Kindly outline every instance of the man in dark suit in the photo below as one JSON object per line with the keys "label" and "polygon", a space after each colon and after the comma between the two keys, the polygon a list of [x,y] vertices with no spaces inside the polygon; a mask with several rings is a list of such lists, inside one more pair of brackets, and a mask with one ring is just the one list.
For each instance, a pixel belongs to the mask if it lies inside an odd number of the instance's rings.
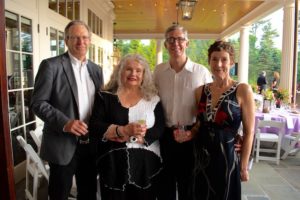
{"label": "man in dark suit", "polygon": [[65,27],[65,43],[68,48],[68,52],[58,56],[44,60],[41,63],[35,80],[35,84],[31,104],[31,108],[38,117],[44,121],[44,127],[40,154],[43,159],[49,162],[50,170],[49,184],[48,191],[50,200],[64,200],[68,198],[72,184],[73,175],[75,175],[77,187],[77,199],[92,200],[96,200],[96,174],[95,161],[90,146],[88,136],[88,123],[94,101],[95,92],[99,90],[103,83],[103,77],[101,68],[97,65],[86,58],[86,54],[91,40],[91,33],[89,28],[83,21],[72,21]]}

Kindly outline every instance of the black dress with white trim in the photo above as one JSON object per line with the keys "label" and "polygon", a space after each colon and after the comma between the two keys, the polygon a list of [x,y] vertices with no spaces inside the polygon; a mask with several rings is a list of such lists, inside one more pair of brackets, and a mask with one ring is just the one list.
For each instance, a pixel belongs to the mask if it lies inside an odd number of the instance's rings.
{"label": "black dress with white trim", "polygon": [[[97,145],[97,165],[100,175],[100,182],[107,188],[114,190],[124,191],[127,184],[135,185],[137,188],[144,189],[151,187],[152,179],[160,173],[162,160],[160,155],[159,138],[163,132],[165,123],[162,106],[159,97],[155,96],[149,101],[142,99],[135,105],[129,108],[123,107],[119,101],[118,96],[114,94],[106,92],[100,92],[96,94],[93,111],[89,126],[90,136],[92,145]],[[141,144],[131,141],[122,143],[104,140],[102,141],[103,135],[111,124],[124,125],[137,121],[142,118],[146,118],[147,130],[145,137],[145,143]]]}

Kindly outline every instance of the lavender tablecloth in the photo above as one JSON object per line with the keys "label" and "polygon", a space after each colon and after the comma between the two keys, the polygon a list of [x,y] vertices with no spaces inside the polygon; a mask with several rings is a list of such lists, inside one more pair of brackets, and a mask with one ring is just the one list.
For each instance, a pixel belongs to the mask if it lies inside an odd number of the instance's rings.
{"label": "lavender tablecloth", "polygon": [[[279,110],[273,110],[269,113],[256,112],[255,115],[255,125],[259,119],[262,120],[272,120],[281,121],[285,122],[286,126],[285,127],[285,134],[290,134],[293,132],[300,132],[300,114],[296,114],[289,111],[283,110],[277,109]],[[272,128],[271,128],[267,130],[269,131],[272,130],[276,132],[278,131],[277,129],[277,131]],[[255,126],[255,131],[256,129],[256,124]]]}

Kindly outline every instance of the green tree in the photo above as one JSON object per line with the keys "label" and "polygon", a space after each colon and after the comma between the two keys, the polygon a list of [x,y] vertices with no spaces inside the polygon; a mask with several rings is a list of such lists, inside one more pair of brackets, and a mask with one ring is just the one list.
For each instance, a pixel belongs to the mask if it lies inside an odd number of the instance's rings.
{"label": "green tree", "polygon": [[195,39],[189,41],[189,46],[187,49],[187,54],[190,59],[195,62],[201,64],[205,66],[209,69],[208,62],[208,49],[210,45],[215,41],[213,40],[195,40]]}
{"label": "green tree", "polygon": [[152,71],[154,70],[156,63],[156,41],[154,40],[150,40],[150,44],[148,46],[146,45],[143,46],[143,52],[140,52],[142,56],[143,55],[146,58],[149,64]]}
{"label": "green tree", "polygon": [[270,22],[266,22],[268,23],[262,28],[263,34],[260,43],[260,47],[259,51],[258,62],[257,64],[260,70],[263,70],[267,72],[267,77],[270,83],[271,79],[272,81],[273,72],[279,69],[280,67],[280,63],[276,63],[278,62],[278,59],[275,57],[278,56],[274,46],[274,42],[273,39],[278,36],[278,34],[276,30],[272,28],[272,26]]}
{"label": "green tree", "polygon": [[[256,84],[256,80],[259,73],[263,70],[267,71],[267,76],[270,82],[273,76],[273,72],[276,71],[280,72],[281,62],[281,50],[275,48],[274,44],[274,40],[278,35],[277,31],[272,28],[272,25],[269,21],[263,20],[253,24],[250,30],[249,41],[249,84]],[[143,43],[139,40],[117,40],[115,44],[120,50],[122,56],[123,56],[129,53],[138,53],[145,57],[149,63],[152,70],[155,68],[156,62],[156,40],[150,40],[149,45]],[[209,69],[208,62],[208,58],[207,51],[209,47],[215,40],[201,40],[191,39],[189,42],[189,46],[187,49],[187,54],[190,59],[195,62],[201,64],[205,66]],[[230,39],[229,41],[232,43],[235,49],[235,62],[238,62],[239,54],[239,39]],[[167,50],[163,47],[163,62],[168,61],[169,57]],[[257,34],[260,29],[262,30],[263,34],[261,38],[258,38]],[[298,77],[299,83],[300,81],[300,77]]]}
{"label": "green tree", "polygon": [[139,54],[143,56],[148,62],[150,66],[151,70],[153,70],[155,66],[156,62],[156,41],[154,40],[150,40],[150,44],[148,45],[143,44],[141,41],[142,40],[117,40],[115,46],[120,50],[121,54],[120,56],[122,57],[128,54]]}

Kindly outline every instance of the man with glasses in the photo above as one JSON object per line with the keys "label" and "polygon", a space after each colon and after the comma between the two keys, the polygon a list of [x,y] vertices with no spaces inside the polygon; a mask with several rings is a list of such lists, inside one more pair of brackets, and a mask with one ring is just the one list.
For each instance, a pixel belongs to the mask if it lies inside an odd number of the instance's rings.
{"label": "man with glasses", "polygon": [[82,21],[72,21],[65,27],[65,42],[68,48],[68,52],[53,58],[46,59],[41,62],[35,81],[34,91],[32,96],[31,107],[36,115],[44,121],[43,135],[40,154],[42,159],[48,161],[50,168],[50,172],[48,192],[50,200],[64,200],[68,199],[72,185],[73,176],[75,175],[77,187],[77,199],[82,200],[96,200],[96,186],[97,186],[95,161],[91,152],[88,135],[88,122],[91,114],[95,93],[99,90],[103,83],[103,77],[101,68],[97,65],[86,58],[86,54],[88,50],[91,40],[91,32],[89,27]]}
{"label": "man with glasses", "polygon": [[212,81],[211,75],[207,68],[199,64],[193,62],[186,56],[186,50],[189,44],[187,30],[183,27],[179,25],[173,25],[166,30],[165,35],[165,47],[168,51],[169,55],[169,61],[158,65],[155,70],[154,75],[154,80],[159,92],[163,106],[166,118],[166,127],[165,132],[160,141],[161,152],[163,160],[163,169],[159,180],[161,184],[159,188],[159,200],[176,200],[176,188],[178,191],[178,200],[189,200],[193,198],[189,187],[192,182],[192,174],[194,159],[190,132],[177,132],[178,125],[190,129],[195,122],[195,97],[194,92],[199,86]]}

